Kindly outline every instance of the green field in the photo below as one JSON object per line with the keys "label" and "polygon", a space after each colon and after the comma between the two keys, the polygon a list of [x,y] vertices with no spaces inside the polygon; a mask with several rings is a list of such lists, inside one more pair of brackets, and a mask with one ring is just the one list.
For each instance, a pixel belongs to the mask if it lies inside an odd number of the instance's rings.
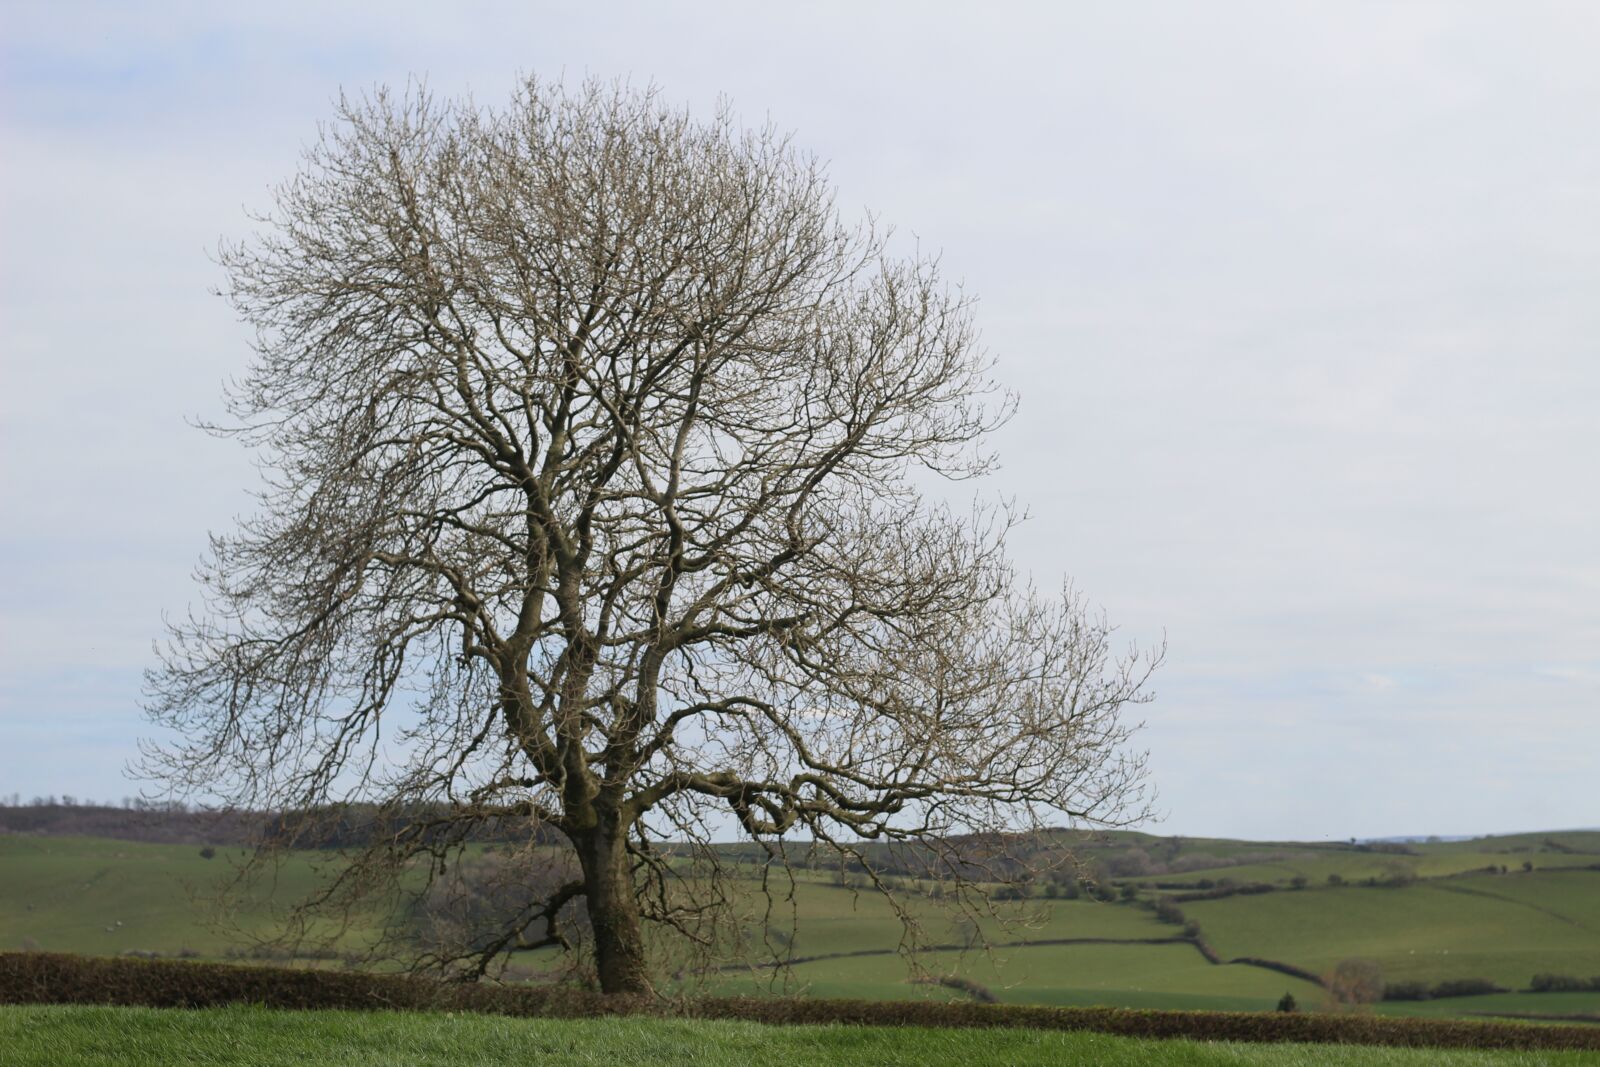
{"label": "green field", "polygon": [[1526,1067],[1600,1064],[1600,1052],[1493,1052],[1327,1045],[1252,1044],[1141,1040],[1090,1033],[1017,1030],[946,1030],[836,1026],[767,1026],[738,1022],[643,1019],[549,1020],[467,1015],[272,1011],[247,1007],[195,1010],[51,1006],[0,1008],[0,1043],[8,1067],[55,1067],[62,1064],[128,1067],[194,1062],[223,1067],[301,1067],[308,1063],[382,1067],[455,1067],[526,1062],[557,1067],[572,1065],[695,1064],[707,1067],[806,1067],[810,1065],[936,1067],[944,1065],[1086,1065],[1127,1067],[1308,1067],[1313,1064],[1337,1067]]}
{"label": "green field", "polygon": [[[1205,1010],[1269,1010],[1287,990],[1308,1005],[1320,999],[1320,990],[1310,983],[1255,967],[1210,965],[1189,945],[1101,945],[1097,944],[998,949],[993,952],[929,953],[919,961],[934,974],[958,973],[983,985],[1004,1002],[1050,1005],[1116,1005],[1130,1007]],[[817,996],[877,999],[909,995],[905,964],[895,956],[819,961],[794,967],[794,979]]]}
{"label": "green field", "polygon": [[1388,980],[1428,980],[1485,977],[1509,988],[1524,988],[1535,973],[1548,972],[1587,975],[1600,972],[1600,926],[1566,921],[1551,912],[1499,895],[1502,886],[1524,885],[1506,891],[1537,899],[1542,890],[1554,905],[1569,906],[1572,892],[1600,892],[1600,871],[1593,874],[1510,876],[1424,882],[1402,889],[1346,888],[1277,893],[1184,904],[1184,913],[1199,922],[1217,951],[1227,958],[1247,956],[1287,960],[1320,974],[1344,959],[1354,957],[1376,960]]}
{"label": "green field", "polygon": [[[1062,898],[1060,882],[1027,901],[996,905],[1006,922],[975,927],[937,902],[913,894],[908,902],[931,949],[917,959],[924,977],[958,975],[1005,1003],[1267,1011],[1287,991],[1305,1008],[1321,1006],[1326,996],[1317,984],[1258,966],[1209,962],[1176,924],[1159,922],[1150,905],[1166,893],[1153,885],[1274,879],[1280,890],[1181,903],[1181,908],[1223,960],[1247,957],[1278,961],[1321,975],[1351,957],[1376,961],[1386,982],[1487,978],[1510,990],[1524,990],[1535,973],[1600,976],[1600,870],[1569,869],[1600,862],[1600,832],[1417,845],[1411,855],[1338,846],[1162,839],[1139,834],[1110,835],[1085,843],[1080,853],[1106,884],[1126,885],[1136,899],[1114,903]],[[220,959],[273,932],[284,907],[316,885],[314,861],[329,862],[333,854],[297,854],[280,867],[276,880],[219,917],[209,905],[240,854],[221,851],[208,861],[197,847],[87,838],[0,835],[0,947],[111,955],[138,952]],[[849,998],[961,997],[970,994],[917,980],[898,951],[904,929],[876,891],[831,885],[826,872],[805,872],[787,901],[743,933],[757,949],[750,966],[681,977],[674,988],[741,993],[773,988]],[[1382,1013],[1439,1016],[1478,1014],[1600,1016],[1600,993],[1512,994],[1379,1004]],[[1210,857],[1219,867],[1129,876],[1107,874],[1134,853],[1153,864],[1191,865]],[[762,965],[761,945],[784,946],[797,963],[784,973]],[[1417,879],[1398,888],[1359,884],[1402,867]],[[523,973],[534,977],[556,961],[549,954],[518,959]],[[371,932],[357,923],[344,945],[358,946]],[[1301,890],[1287,887],[1296,874],[1308,880]],[[1329,886],[1328,873],[1348,884]]]}
{"label": "green field", "polygon": [[0,835],[0,946],[100,955],[145,951],[174,955],[186,949],[202,957],[217,958],[275,930],[285,906],[309,893],[320,882],[313,855],[291,858],[277,871],[275,879],[233,910],[218,911],[219,886],[232,877],[241,852],[220,850],[208,861],[195,846],[147,844],[117,840]]}

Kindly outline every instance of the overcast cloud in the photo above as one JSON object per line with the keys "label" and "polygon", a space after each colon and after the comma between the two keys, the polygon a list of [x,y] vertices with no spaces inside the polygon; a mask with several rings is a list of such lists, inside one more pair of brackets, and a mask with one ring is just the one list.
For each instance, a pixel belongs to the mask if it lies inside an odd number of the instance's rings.
{"label": "overcast cloud", "polygon": [[184,419],[219,413],[220,383],[246,366],[249,333],[208,289],[221,280],[206,250],[244,232],[339,93],[424,75],[435,92],[499,104],[518,75],[628,77],[707,114],[724,94],[751,123],[769,118],[830,163],[844,208],[873,210],[930,249],[980,298],[979,323],[1022,409],[997,440],[1005,467],[984,491],[1017,497],[1033,514],[1014,541],[1018,562],[1043,586],[1068,575],[1134,639],[1170,643],[1143,735],[1167,819],[1154,832],[1309,838],[1600,826],[1600,128],[1600,8],[1588,3],[1271,3],[675,4],[341,5],[11,5],[0,38],[0,791],[114,798],[137,791],[120,773],[143,732],[137,688],[164,611],[184,611],[205,533],[248,509],[249,456],[187,427]]}

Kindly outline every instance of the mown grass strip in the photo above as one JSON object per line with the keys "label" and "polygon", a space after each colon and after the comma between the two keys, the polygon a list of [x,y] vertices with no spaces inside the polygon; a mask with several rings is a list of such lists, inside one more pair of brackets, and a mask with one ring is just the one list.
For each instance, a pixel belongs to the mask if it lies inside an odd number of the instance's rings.
{"label": "mown grass strip", "polygon": [[986,1028],[1087,1031],[1131,1037],[1239,1042],[1335,1043],[1405,1047],[1600,1051],[1600,1028],[1328,1014],[1145,1011],[917,1001],[850,1001],[801,998],[704,998],[679,1001],[610,998],[570,988],[449,984],[383,975],[168,961],[90,958],[40,953],[0,953],[0,1004],[87,1004],[202,1008],[244,1003],[289,1009],[446,1011],[554,1018],[585,1018],[640,1015],[780,1024],[838,1024],[875,1027]]}
{"label": "mown grass strip", "polygon": [[1083,1064],[1098,1067],[1224,1067],[1596,1067],[1600,1052],[1445,1050],[1291,1044],[1252,1044],[1140,1039],[1095,1033],[1015,1029],[983,1031],[909,1027],[765,1026],[749,1022],[625,1017],[567,1020],[431,1013],[274,1011],[246,1006],[186,1010],[76,1006],[14,1006],[0,1009],[0,1057],[8,1067],[162,1067],[175,1063],[203,1063],[213,1067],[303,1067],[311,1063],[356,1067],[463,1067],[535,1062],[542,1067],[629,1067],[636,1064],[693,1064],[702,1067],[1031,1067]]}

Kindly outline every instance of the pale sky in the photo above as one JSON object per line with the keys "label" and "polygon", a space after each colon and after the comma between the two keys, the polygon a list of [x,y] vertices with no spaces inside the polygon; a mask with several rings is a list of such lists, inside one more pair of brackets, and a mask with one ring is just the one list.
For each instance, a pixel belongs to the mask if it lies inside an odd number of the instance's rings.
{"label": "pale sky", "polygon": [[1600,64],[1600,4],[1528,2],[994,3],[365,4],[32,4],[13,1],[0,22],[0,792],[116,798],[138,791],[121,773],[143,734],[138,687],[164,612],[183,612],[206,534],[249,508],[249,455],[186,424],[220,412],[221,384],[246,366],[250,333],[209,290],[222,280],[207,250],[245,233],[339,94],[424,76],[435,93],[500,104],[518,76],[628,78],[707,115],[723,95],[753,124],[769,119],[828,161],[845,211],[871,210],[933,250],[972,294],[998,377],[1022,396],[1019,415],[996,439],[1005,467],[982,491],[1024,502],[1033,516],[1012,542],[1017,561],[1043,587],[1068,576],[1133,639],[1170,645],[1142,734],[1165,817],[1151,832],[1306,839],[1600,826]]}

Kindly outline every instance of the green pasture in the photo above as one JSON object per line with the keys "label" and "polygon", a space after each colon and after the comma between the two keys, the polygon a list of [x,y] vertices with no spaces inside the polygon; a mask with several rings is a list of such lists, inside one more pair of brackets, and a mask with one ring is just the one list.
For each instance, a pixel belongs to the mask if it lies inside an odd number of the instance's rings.
{"label": "green pasture", "polygon": [[[1363,863],[1406,862],[1439,875],[1403,888],[1329,887],[1314,880],[1307,889],[1184,903],[1183,909],[1224,959],[1259,956],[1323,973],[1345,958],[1378,961],[1388,982],[1482,977],[1519,990],[1541,971],[1585,977],[1600,974],[1600,871],[1556,871],[1543,866],[1591,863],[1591,854],[1549,850],[1550,839],[1572,850],[1600,844],[1600,835],[1566,834],[1417,846],[1420,856],[1395,857],[1336,846],[1300,846],[1182,839],[1177,850],[1216,857],[1281,853],[1283,861],[1260,868],[1315,872],[1311,864],[1340,864],[1344,877],[1355,881]],[[229,950],[273,933],[284,906],[306,894],[319,880],[313,861],[335,861],[333,854],[295,854],[227,916],[212,913],[219,886],[241,854],[222,850],[208,861],[194,845],[157,845],[101,839],[0,836],[0,945],[110,956],[136,950],[224,959]],[[931,975],[960,974],[1010,1003],[1261,1010],[1289,991],[1306,1007],[1322,1003],[1320,988],[1276,972],[1246,965],[1210,965],[1191,944],[1141,944],[1181,933],[1136,904],[1041,898],[993,904],[998,916],[977,924],[945,902],[910,894],[903,897],[929,946],[971,946],[967,951],[925,951],[920,966]],[[767,910],[754,880],[735,881],[745,958],[760,962],[776,951],[801,960],[786,976],[765,967],[730,966],[700,982],[690,973],[681,984],[736,993],[775,986],[835,998],[965,997],[944,987],[913,983],[900,949],[905,931],[893,909],[876,890],[843,888],[817,872],[801,872],[793,891],[774,879],[776,897]],[[1384,1013],[1449,1016],[1481,1011],[1523,1014],[1600,1014],[1600,993],[1491,996],[1381,1005]],[[1093,848],[1139,847],[1153,857],[1175,848],[1145,834],[1103,837]],[[556,958],[549,952],[517,958],[516,972],[532,978],[552,968]],[[1486,874],[1487,857],[1505,859],[1509,874]],[[1245,868],[1220,868],[1240,881],[1262,878]],[[346,944],[359,944],[372,930],[357,926]],[[1048,944],[1102,938],[1116,944]],[[1523,856],[1542,866],[1523,873]]]}
{"label": "green pasture", "polygon": [[1538,870],[1585,867],[1600,861],[1600,857],[1552,852],[1513,852],[1481,848],[1472,849],[1417,845],[1418,855],[1363,852],[1346,849],[1310,849],[1297,854],[1287,845],[1283,858],[1270,862],[1201,868],[1180,873],[1142,875],[1129,879],[1146,887],[1155,883],[1192,885],[1204,881],[1215,882],[1225,878],[1241,884],[1255,882],[1286,884],[1299,875],[1312,887],[1326,885],[1331,875],[1353,884],[1372,878],[1383,880],[1400,873],[1415,878],[1435,878],[1481,872],[1489,865],[1520,873],[1522,863],[1529,862]]}
{"label": "green pasture", "polygon": [[[1145,1008],[1254,1011],[1270,1010],[1287,991],[1308,1007],[1322,1002],[1322,990],[1310,983],[1260,968],[1209,964],[1191,945],[1090,944],[922,953],[915,962],[920,972],[930,976],[957,974],[984,987],[1004,1002],[1049,1005],[1115,1005]],[[909,962],[895,955],[821,960],[792,967],[789,979],[793,990],[830,998],[889,999],[924,996],[947,999],[952,993],[942,987],[913,984]],[[732,981],[718,992],[748,992]]]}
{"label": "green pasture", "polygon": [[1472,851],[1494,851],[1504,856],[1527,858],[1542,854],[1560,854],[1560,850],[1565,849],[1578,856],[1588,855],[1590,862],[1600,861],[1600,830],[1577,830],[1501,835],[1460,842],[1432,843],[1418,846],[1431,852]]}
{"label": "green pasture", "polygon": [[[1439,888],[1483,896],[1549,915],[1569,925],[1592,934],[1600,934],[1600,871],[1536,872],[1526,874],[1518,873],[1505,876],[1478,875],[1439,883]],[[1593,958],[1593,972],[1600,975],[1600,954]]]}
{"label": "green pasture", "polygon": [[1208,940],[1224,958],[1247,956],[1284,960],[1321,974],[1346,958],[1366,958],[1380,963],[1387,981],[1484,977],[1511,988],[1524,988],[1536,972],[1589,975],[1600,962],[1600,924],[1586,925],[1501,896],[1501,891],[1535,894],[1541,887],[1554,894],[1554,903],[1575,909],[1575,896],[1600,893],[1600,871],[1556,875],[1522,874],[1420,883],[1401,889],[1347,888],[1241,896],[1184,904],[1185,914],[1200,923]]}
{"label": "green pasture", "polygon": [[[151,844],[91,838],[61,838],[0,835],[0,945],[9,951],[21,947],[96,955],[116,955],[131,951],[154,951],[169,955],[187,949],[205,957],[219,957],[253,937],[271,936],[285,906],[307,895],[321,880],[312,853],[288,857],[269,883],[257,886],[235,906],[221,910],[222,887],[234,877],[241,852],[218,849],[213,859],[202,858],[198,846]],[[351,931],[351,942],[359,941],[362,931]]]}
{"label": "green pasture", "polygon": [[1584,1017],[1600,1023],[1600,992],[1539,993],[1513,992],[1509,993],[1435,1000],[1385,1002],[1374,1006],[1372,1010],[1382,1015],[1457,1019],[1468,1017],[1511,1019],[1542,1016],[1559,1017]]}
{"label": "green pasture", "polygon": [[[1034,900],[995,903],[991,909],[977,907],[972,918],[948,903],[907,895],[901,903],[921,927],[924,944],[935,945],[965,945],[980,935],[992,942],[1031,941],[1073,938],[1151,939],[1173,937],[1177,932],[1172,926],[1159,923],[1148,910],[1089,900]],[[887,900],[876,889],[857,889],[803,882],[796,885],[792,902],[785,898],[775,901],[766,927],[779,942],[787,941],[795,958],[899,946],[904,926]],[[744,888],[751,898],[745,908],[754,912],[756,887],[752,882]]]}
{"label": "green pasture", "polygon": [[471,1015],[271,1011],[246,1007],[186,1011],[89,1007],[0,1007],[0,1042],[8,1067],[49,1067],[69,1063],[86,1067],[150,1067],[175,1063],[203,1063],[217,1067],[299,1067],[311,1063],[359,1067],[467,1067],[522,1062],[558,1067],[694,1064],[706,1067],[913,1067],[1092,1064],[1098,1067],[1424,1067],[1515,1067],[1600,1065],[1600,1052],[1498,1052],[1327,1045],[1255,1044],[1141,1040],[1078,1032],[814,1026],[765,1027],[754,1023],[620,1018],[585,1020],[518,1019]]}

